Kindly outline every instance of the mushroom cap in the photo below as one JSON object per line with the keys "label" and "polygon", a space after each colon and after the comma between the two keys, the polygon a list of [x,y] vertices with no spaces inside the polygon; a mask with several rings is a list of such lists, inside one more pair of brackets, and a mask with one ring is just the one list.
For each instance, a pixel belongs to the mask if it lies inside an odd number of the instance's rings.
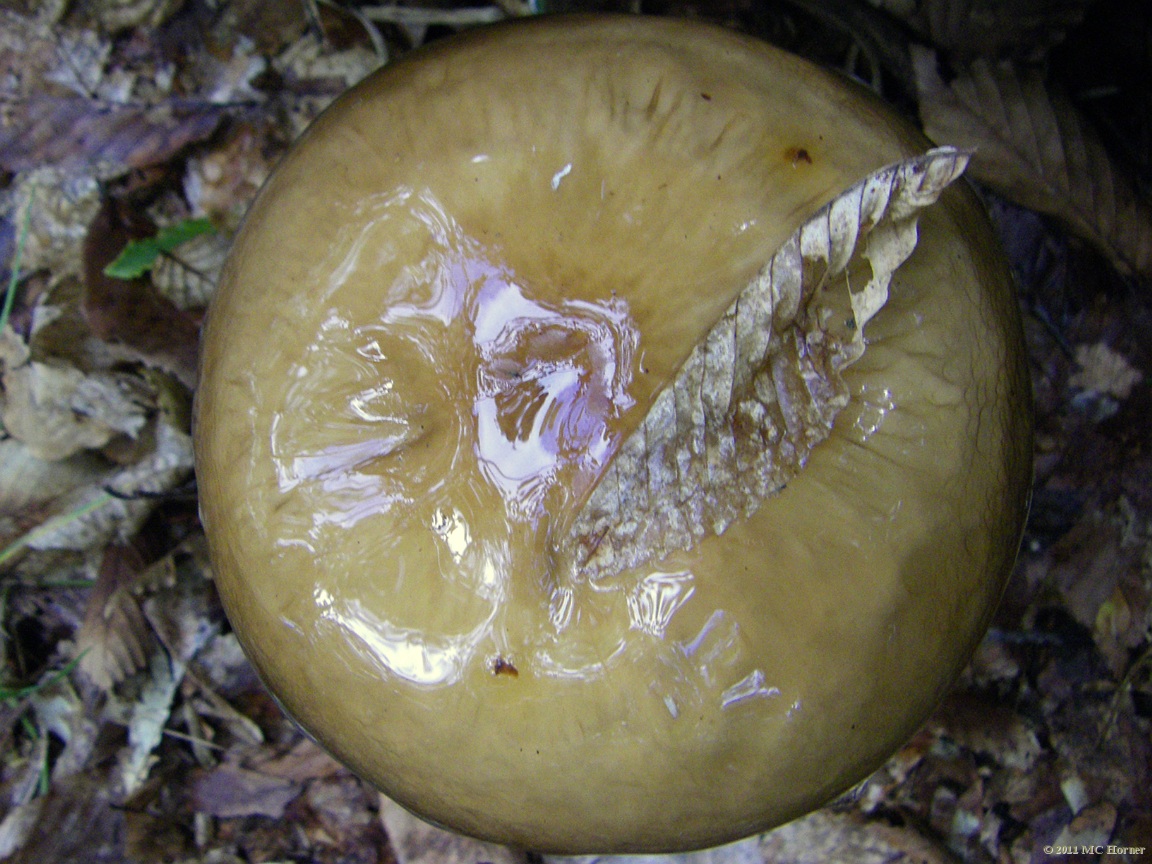
{"label": "mushroom cap", "polygon": [[1031,412],[1019,316],[1007,270],[977,198],[957,185],[921,215],[919,246],[894,277],[889,304],[868,324],[866,352],[844,375],[852,397],[793,483],[723,533],[644,569],[592,584],[557,573],[553,549],[597,474],[696,344],[774,251],[818,208],[877,168],[925,151],[924,138],[854,84],[750,38],[687,21],[598,17],[525,21],[458,36],[381,69],[339,99],[302,136],[263,189],[237,237],[206,324],[195,430],[201,506],[220,593],[235,631],[263,679],[287,711],[329,751],[398,802],[432,821],[489,840],[552,852],[667,851],[708,847],[764,830],[820,805],[876,769],[934,709],[982,636],[1014,561],[1029,496]]}

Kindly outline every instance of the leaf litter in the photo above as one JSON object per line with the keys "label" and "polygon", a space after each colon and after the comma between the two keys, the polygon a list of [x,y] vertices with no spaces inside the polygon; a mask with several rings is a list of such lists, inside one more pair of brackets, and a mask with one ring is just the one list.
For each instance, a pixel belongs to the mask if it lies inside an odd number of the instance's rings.
{"label": "leaf litter", "polygon": [[919,46],[912,49],[925,132],[936,139],[949,141],[974,150],[972,170],[978,179],[1015,201],[1059,219],[1077,234],[1096,245],[1121,271],[1152,280],[1152,209],[1121,165],[1112,159],[1099,136],[1066,95],[1045,85],[1040,70],[1007,60],[991,61],[981,57],[956,70],[947,84],[940,76],[935,52]]}
{"label": "leaf litter", "polygon": [[[151,232],[206,216],[221,230],[167,256],[124,297],[129,306],[156,292],[195,320],[243,209],[286,145],[336,93],[378,64],[463,21],[532,11],[532,4],[406,4],[411,10],[373,12],[377,4],[56,0],[7,4],[0,14],[0,272],[12,286],[0,375],[37,363],[73,383],[52,390],[74,416],[61,427],[47,413],[28,423],[5,382],[0,461],[0,631],[7,701],[0,701],[0,856],[18,862],[417,861],[434,864],[538,858],[484,847],[388,816],[393,809],[300,735],[264,691],[219,614],[192,501],[181,496],[191,468],[186,374],[132,335],[134,325],[85,293],[83,244],[110,197],[149,215]],[[1149,102],[1130,77],[1107,78],[1112,58],[1148,41],[1150,15],[1138,1],[1036,3],[1032,0],[934,0],[836,4],[821,0],[758,6],[685,2],[668,7],[757,34],[852,75],[866,56],[867,82],[898,104],[912,93],[928,130],[942,142],[976,149],[967,175],[982,183],[1021,283],[1037,400],[1036,485],[1032,516],[1019,564],[991,630],[940,711],[881,771],[833,805],[768,835],[695,857],[695,864],[868,860],[1039,862],[1055,843],[1152,846],[1152,654],[1152,457],[1145,444],[1152,419],[1152,328],[1146,265]],[[1091,104],[1064,57],[1094,55]],[[925,45],[916,86],[904,22]],[[966,105],[959,94],[980,80],[996,99]],[[1123,275],[1107,268],[1073,237],[1086,236]],[[644,543],[621,537],[619,555],[651,554]],[[29,232],[21,266],[11,260],[22,224]],[[114,324],[102,332],[85,316],[84,303]],[[868,281],[859,261],[849,267],[853,287]],[[61,438],[61,454],[34,451]],[[716,512],[710,531],[732,514]]]}

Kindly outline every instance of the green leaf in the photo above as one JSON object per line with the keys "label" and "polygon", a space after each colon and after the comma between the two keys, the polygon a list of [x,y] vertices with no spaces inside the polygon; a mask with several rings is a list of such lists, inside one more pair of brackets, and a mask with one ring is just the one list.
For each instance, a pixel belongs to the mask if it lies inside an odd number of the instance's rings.
{"label": "green leaf", "polygon": [[215,233],[215,228],[208,218],[185,220],[158,232],[154,237],[129,242],[118,256],[104,270],[105,275],[121,279],[134,279],[149,271],[156,263],[160,256],[201,235]]}

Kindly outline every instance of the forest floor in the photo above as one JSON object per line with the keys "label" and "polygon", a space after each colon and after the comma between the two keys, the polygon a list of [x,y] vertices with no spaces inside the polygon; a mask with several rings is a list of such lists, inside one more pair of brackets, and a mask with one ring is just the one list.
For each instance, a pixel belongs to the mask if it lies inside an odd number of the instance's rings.
{"label": "forest floor", "polygon": [[[423,864],[539,860],[538,856],[447,837],[408,818],[303,736],[261,687],[221,612],[198,520],[189,423],[199,324],[231,237],[260,185],[291,142],[330,100],[380,65],[456,30],[538,10],[516,1],[390,5],[348,0],[1,0],[0,5],[0,272],[5,298],[0,341],[0,859],[21,862],[419,862]],[[1035,401],[1035,488],[1020,557],[992,627],[941,708],[884,768],[831,806],[765,836],[702,856],[712,861],[1132,861],[1152,859],[1152,393],[1152,8],[1139,0],[872,0],[868,2],[701,0],[623,3],[568,0],[549,9],[644,12],[701,18],[746,32],[859,78],[936,140],[975,149],[969,176],[984,196],[1019,283]],[[143,247],[144,270],[117,279],[103,270],[129,243],[160,237],[169,245]]]}

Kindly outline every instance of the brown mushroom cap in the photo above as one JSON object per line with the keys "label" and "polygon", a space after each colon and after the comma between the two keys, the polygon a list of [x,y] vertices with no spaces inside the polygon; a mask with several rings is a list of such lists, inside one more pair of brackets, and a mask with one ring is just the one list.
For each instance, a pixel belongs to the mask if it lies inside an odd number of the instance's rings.
{"label": "brown mushroom cap", "polygon": [[196,435],[202,510],[222,597],[236,632],[271,691],[319,742],[390,796],[426,818],[479,837],[550,852],[661,851],[707,847],[763,830],[819,805],[875,769],[932,711],[982,635],[1015,557],[1030,481],[1030,397],[1011,282],[983,212],[969,190],[954,187],[921,216],[918,249],[896,274],[889,303],[868,326],[865,355],[844,373],[853,397],[797,479],[753,515],[687,552],[597,585],[553,572],[556,537],[611,454],[698,341],[781,243],[823,204],[879,167],[924,151],[927,142],[859,88],[765,44],[683,21],[609,17],[533,21],[460,36],[385,68],[345,94],[303,136],[263,190],[237,239],[206,325]]}

